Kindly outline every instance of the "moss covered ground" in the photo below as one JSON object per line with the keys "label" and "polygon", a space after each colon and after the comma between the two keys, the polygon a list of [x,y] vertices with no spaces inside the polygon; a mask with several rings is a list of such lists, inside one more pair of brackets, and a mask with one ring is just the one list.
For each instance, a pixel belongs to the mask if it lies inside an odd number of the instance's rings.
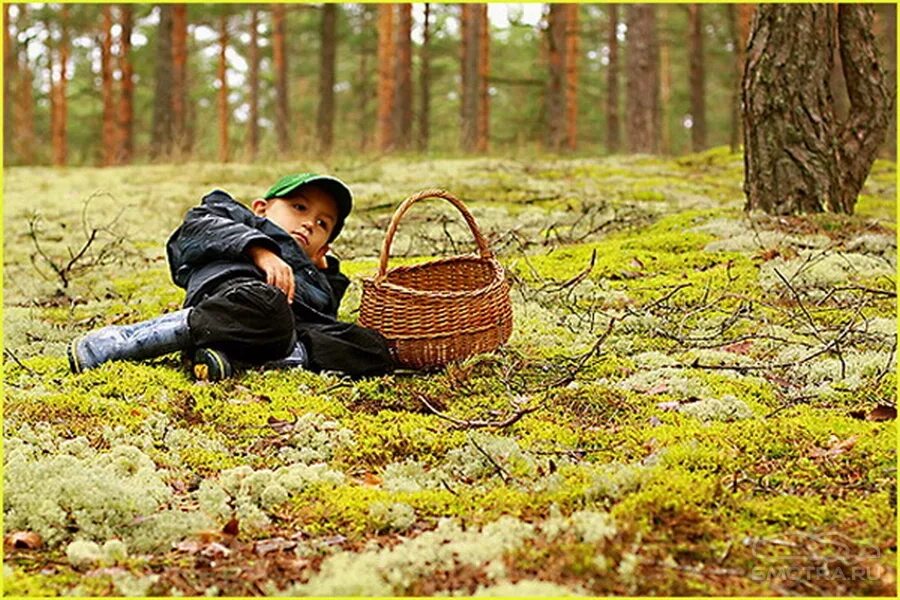
{"label": "moss covered ground", "polygon": [[[445,187],[466,201],[511,278],[515,328],[507,346],[431,373],[405,373],[357,381],[306,372],[246,372],[217,384],[194,383],[174,354],[140,364],[116,363],[76,376],[69,374],[64,354],[67,341],[103,324],[134,322],[179,307],[184,294],[169,282],[163,242],[185,211],[216,186],[248,202],[293,165],[191,165],[84,169],[13,168],[4,176],[4,587],[7,595],[607,595],[896,595],[896,192],[894,163],[876,162],[853,216],[770,217],[742,212],[742,157],[718,149],[680,158],[391,160],[304,165],[342,176],[354,186],[358,205],[335,249],[354,283],[340,309],[343,320],[357,319],[361,278],[372,275],[392,209],[407,195],[426,187]],[[435,200],[413,208],[398,230],[393,265],[470,250],[472,239],[452,207]]]}

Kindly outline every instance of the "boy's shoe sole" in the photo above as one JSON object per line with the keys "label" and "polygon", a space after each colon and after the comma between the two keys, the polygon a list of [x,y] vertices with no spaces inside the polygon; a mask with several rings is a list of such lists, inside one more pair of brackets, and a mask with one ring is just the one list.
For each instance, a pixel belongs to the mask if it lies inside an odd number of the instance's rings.
{"label": "boy's shoe sole", "polygon": [[67,347],[67,355],[70,371],[74,374],[80,374],[83,370],[82,366],[77,356],[76,349],[77,345],[81,338],[72,341]]}
{"label": "boy's shoe sole", "polygon": [[192,372],[195,380],[200,381],[219,381],[232,377],[233,370],[229,360],[223,352],[214,349],[206,348],[200,348],[194,353],[192,361]]}

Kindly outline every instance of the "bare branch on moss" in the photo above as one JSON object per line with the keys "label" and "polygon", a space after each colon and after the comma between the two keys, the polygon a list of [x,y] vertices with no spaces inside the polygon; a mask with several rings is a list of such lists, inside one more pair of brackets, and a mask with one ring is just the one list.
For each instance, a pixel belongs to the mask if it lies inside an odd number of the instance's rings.
{"label": "bare branch on moss", "polygon": [[574,381],[577,375],[590,359],[596,354],[612,332],[616,322],[616,318],[611,318],[607,327],[606,331],[599,335],[597,339],[591,348],[581,356],[576,358],[574,367],[570,369],[569,373],[561,378],[550,384],[549,388],[563,387]]}
{"label": "bare branch on moss", "polygon": [[459,429],[498,428],[503,428],[511,426],[525,416],[540,409],[540,405],[533,406],[519,409],[505,419],[501,421],[467,420],[457,418],[442,412],[432,405],[424,395],[416,393],[415,396],[431,413],[438,417],[451,422]]}
{"label": "bare branch on moss", "polygon": [[469,436],[469,440],[473,445],[488,461],[495,469],[496,472],[501,479],[506,484],[508,484],[512,478],[508,472],[502,466],[496,462],[492,456],[477,443],[473,436]]}

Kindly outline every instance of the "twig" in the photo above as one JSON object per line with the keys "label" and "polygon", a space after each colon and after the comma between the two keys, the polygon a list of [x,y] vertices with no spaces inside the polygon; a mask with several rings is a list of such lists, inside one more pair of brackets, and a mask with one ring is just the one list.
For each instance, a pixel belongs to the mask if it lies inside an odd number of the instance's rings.
{"label": "twig", "polygon": [[796,290],[788,281],[776,267],[774,271],[776,274],[788,288],[795,298],[801,310],[809,322],[813,330],[815,337],[821,341],[825,341],[820,338],[820,334],[814,320],[804,305],[800,296]]}
{"label": "twig", "polygon": [[24,370],[30,375],[37,375],[37,373],[32,369],[28,367],[14,354],[12,350],[6,348],[4,350],[4,354],[16,363],[20,367]]}
{"label": "twig", "polygon": [[596,353],[612,332],[616,319],[611,318],[606,331],[600,335],[590,350],[589,350],[578,358],[575,367],[565,376],[550,384],[549,388],[562,387],[567,385],[573,381],[578,373],[592,356]]}
{"label": "twig", "polygon": [[481,421],[465,420],[454,417],[440,411],[431,404],[424,395],[416,393],[416,398],[426,406],[430,412],[440,418],[450,421],[460,428],[465,429],[473,429],[493,427],[500,428],[505,428],[515,423],[524,416],[540,409],[541,405],[520,409],[503,421]]}
{"label": "twig", "polygon": [[473,436],[469,436],[469,440],[474,446],[490,463],[493,466],[503,482],[508,483],[511,478],[507,471],[493,459],[488,452],[486,452],[475,440]]}

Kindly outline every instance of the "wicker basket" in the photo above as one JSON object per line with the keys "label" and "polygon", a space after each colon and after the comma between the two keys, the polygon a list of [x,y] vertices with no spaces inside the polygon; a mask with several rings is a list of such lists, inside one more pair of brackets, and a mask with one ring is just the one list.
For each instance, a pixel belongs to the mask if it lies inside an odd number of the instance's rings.
{"label": "wicker basket", "polygon": [[[503,268],[493,255],[471,214],[462,202],[445,190],[429,189],[410,196],[396,210],[389,225],[381,252],[379,270],[374,277],[364,279],[359,324],[379,331],[387,338],[395,361],[404,368],[429,369],[479,353],[494,350],[509,339],[512,328],[512,314],[508,283]],[[461,212],[475,239],[479,253],[437,259],[416,265],[387,268],[393,238],[400,220],[413,204],[427,198],[442,198],[454,205]]]}

